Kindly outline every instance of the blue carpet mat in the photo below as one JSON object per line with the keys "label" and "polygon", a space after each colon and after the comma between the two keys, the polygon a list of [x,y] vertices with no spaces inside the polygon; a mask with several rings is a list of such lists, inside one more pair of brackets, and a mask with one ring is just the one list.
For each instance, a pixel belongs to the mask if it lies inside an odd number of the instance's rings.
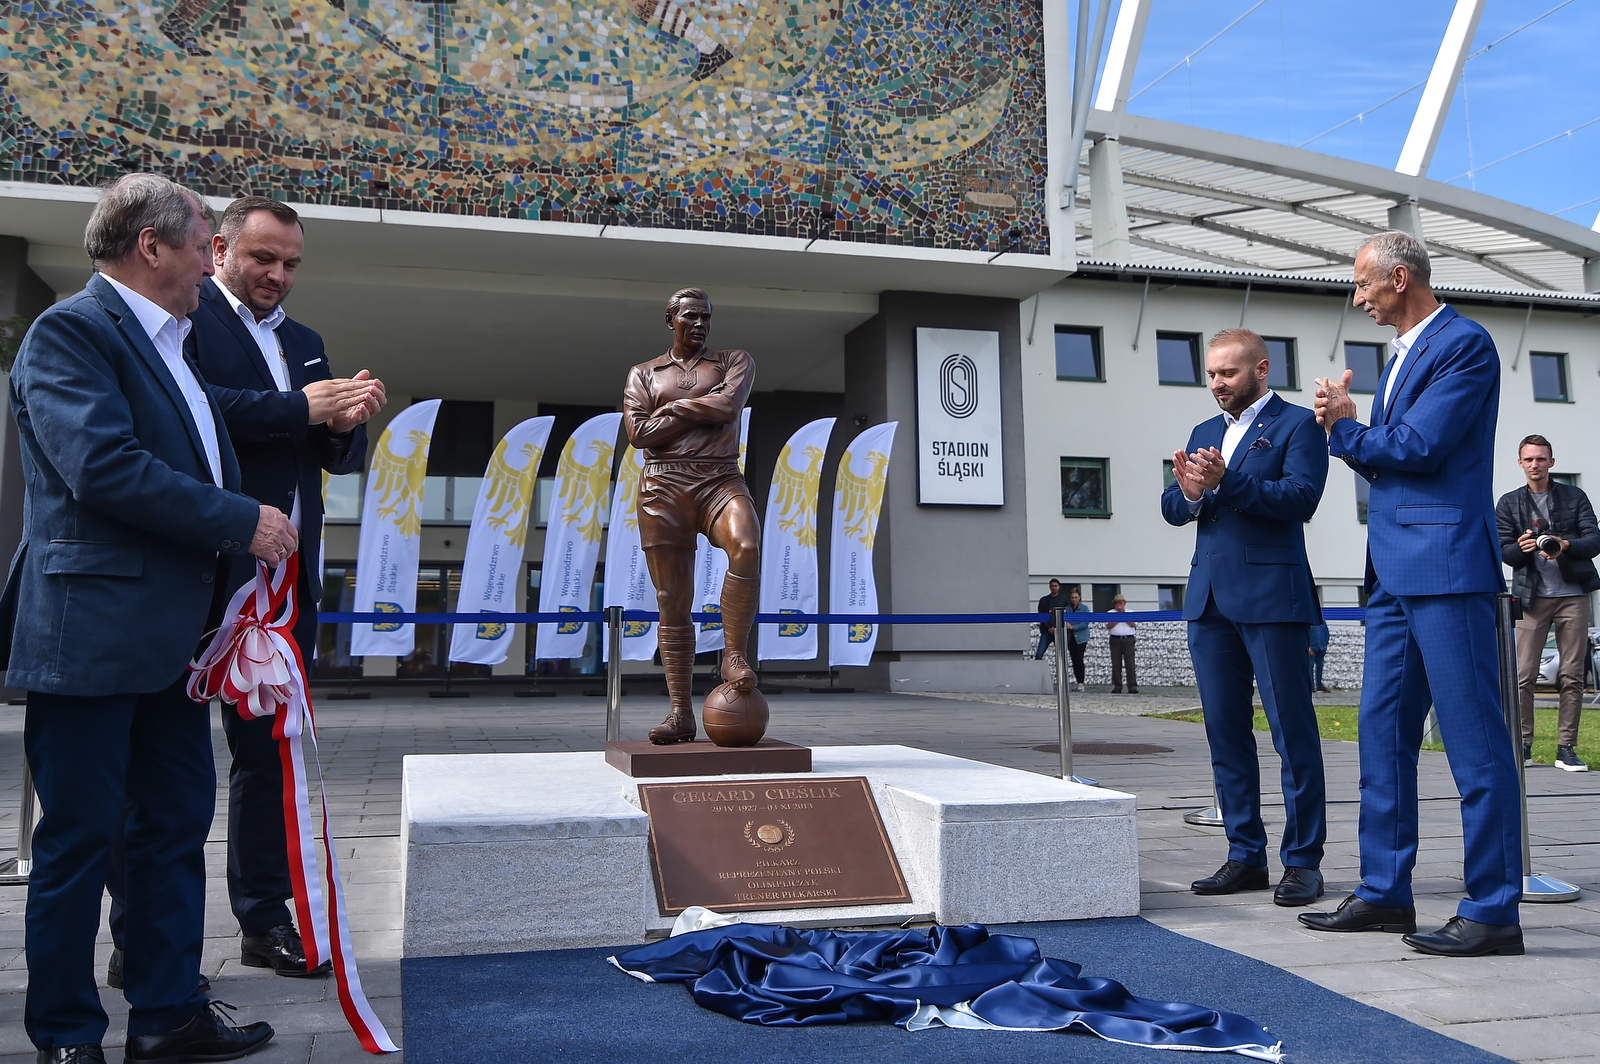
{"label": "blue carpet mat", "polygon": [[[1234,1054],[1185,1054],[1114,1044],[1084,1033],[1023,1033],[937,1029],[913,1034],[886,1024],[773,1029],[749,1025],[698,1007],[684,986],[640,983],[604,962],[607,956],[625,951],[626,947],[403,960],[404,1051],[409,1064],[459,1064],[464,1061],[563,1061],[585,1064],[984,1064],[999,1060],[1025,1060],[1033,1064],[1195,1064],[1247,1060]],[[1357,1002],[1272,966],[1171,932],[1138,917],[1089,921],[993,926],[993,930],[1036,938],[1044,955],[1082,963],[1084,974],[1114,978],[1144,998],[1187,1001],[1248,1016],[1282,1039],[1288,1063],[1302,1064],[1504,1064],[1506,1060]],[[1400,946],[1392,937],[1373,935],[1375,957]]]}

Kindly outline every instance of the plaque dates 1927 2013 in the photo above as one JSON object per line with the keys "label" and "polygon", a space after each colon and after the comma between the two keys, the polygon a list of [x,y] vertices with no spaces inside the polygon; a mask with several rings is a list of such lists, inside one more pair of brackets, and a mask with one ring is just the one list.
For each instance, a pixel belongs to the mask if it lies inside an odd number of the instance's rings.
{"label": "plaque dates 1927 2013", "polygon": [[650,819],[649,849],[660,914],[673,915],[694,904],[723,912],[909,902],[909,893],[865,777],[818,780],[764,780],[711,783],[640,784],[641,802]]}

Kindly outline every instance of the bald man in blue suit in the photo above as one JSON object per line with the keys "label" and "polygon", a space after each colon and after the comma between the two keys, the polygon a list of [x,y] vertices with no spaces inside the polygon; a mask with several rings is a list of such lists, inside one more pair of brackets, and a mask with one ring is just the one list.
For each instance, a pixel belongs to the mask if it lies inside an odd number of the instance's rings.
{"label": "bald man in blue suit", "polygon": [[1197,895],[1220,895],[1268,888],[1267,837],[1261,814],[1260,770],[1254,726],[1253,686],[1258,686],[1281,767],[1285,817],[1280,855],[1285,871],[1273,897],[1282,906],[1308,905],[1323,894],[1322,859],[1326,834],[1324,768],[1309,665],[1309,627],[1322,620],[1305,548],[1303,526],[1315,513],[1323,492],[1329,463],[1325,439],[1311,410],[1287,402],[1268,387],[1269,355],[1261,336],[1243,328],[1221,331],[1207,344],[1207,384],[1223,412],[1193,429],[1186,451],[1174,452],[1174,480],[1161,499],[1163,517],[1174,526],[1196,523],[1196,546],[1185,598],[1188,642],[1201,697],[1217,793],[1229,844],[1228,859],[1216,873],[1191,885]]}
{"label": "bald man in blue suit", "polygon": [[[1518,775],[1502,707],[1495,633],[1495,595],[1503,590],[1491,479],[1500,376],[1499,354],[1483,328],[1434,299],[1425,245],[1405,232],[1384,232],[1367,240],[1356,259],[1354,303],[1378,323],[1396,327],[1395,351],[1378,382],[1370,425],[1361,425],[1348,391],[1352,375],[1347,369],[1340,383],[1318,380],[1317,417],[1328,433],[1330,451],[1369,481],[1366,654],[1360,714],[1361,811],[1360,820],[1361,883],[1334,913],[1301,913],[1301,923],[1321,931],[1398,931],[1420,952],[1447,956],[1520,955],[1524,950],[1518,912],[1522,871]],[[1418,845],[1417,766],[1424,722],[1432,704],[1462,802],[1465,897],[1443,929],[1417,935],[1411,881]]]}

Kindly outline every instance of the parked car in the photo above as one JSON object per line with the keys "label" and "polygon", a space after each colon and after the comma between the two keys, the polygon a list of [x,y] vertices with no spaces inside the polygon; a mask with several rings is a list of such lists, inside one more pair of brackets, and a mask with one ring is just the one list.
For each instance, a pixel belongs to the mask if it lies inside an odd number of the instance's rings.
{"label": "parked car", "polygon": [[[1555,632],[1551,630],[1542,653],[1537,684],[1552,686],[1557,684],[1560,665],[1560,656],[1556,644]],[[1592,662],[1594,654],[1600,649],[1600,627],[1591,627],[1589,631],[1589,649]]]}

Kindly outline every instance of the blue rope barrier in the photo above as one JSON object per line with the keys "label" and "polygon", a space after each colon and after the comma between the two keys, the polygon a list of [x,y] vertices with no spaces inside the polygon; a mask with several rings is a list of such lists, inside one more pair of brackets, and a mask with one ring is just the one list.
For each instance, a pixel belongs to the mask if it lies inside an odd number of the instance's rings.
{"label": "blue rope barrier", "polygon": [[[502,623],[604,623],[605,617],[602,611],[578,611],[574,612],[470,613],[382,613],[322,612],[318,621],[328,624],[363,623],[405,624]],[[989,624],[1038,623],[1049,618],[1049,613],[893,614],[757,614],[755,623],[878,624]],[[1182,621],[1182,610],[1132,612],[1077,613],[1067,614],[1067,623],[1129,623]],[[1365,607],[1330,607],[1323,610],[1325,620],[1365,620]],[[658,621],[657,611],[625,610],[622,617],[627,621]],[[693,613],[690,620],[701,623],[721,621],[720,614]]]}

